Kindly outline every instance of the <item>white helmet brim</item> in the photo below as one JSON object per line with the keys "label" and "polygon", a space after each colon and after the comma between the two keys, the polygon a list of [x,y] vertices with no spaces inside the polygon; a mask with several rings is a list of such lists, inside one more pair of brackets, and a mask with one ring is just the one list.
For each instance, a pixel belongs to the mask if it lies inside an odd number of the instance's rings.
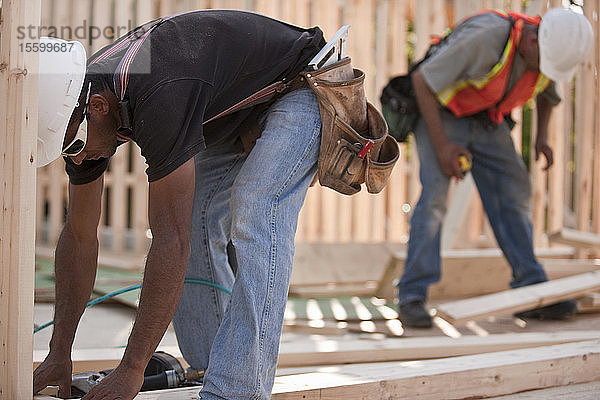
{"label": "white helmet brim", "polygon": [[38,124],[37,157],[36,166],[41,167],[46,165],[60,157],[68,123],[77,104],[85,78],[86,70],[86,52],[84,46],[79,41],[66,41],[61,39],[49,37],[40,37],[39,75],[38,86]]}

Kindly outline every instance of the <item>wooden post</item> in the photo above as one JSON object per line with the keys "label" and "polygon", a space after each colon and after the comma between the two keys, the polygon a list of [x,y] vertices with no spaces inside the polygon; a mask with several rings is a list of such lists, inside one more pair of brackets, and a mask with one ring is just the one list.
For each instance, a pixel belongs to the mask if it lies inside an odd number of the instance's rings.
{"label": "wooden post", "polygon": [[[386,241],[399,242],[405,238],[408,226],[406,215],[402,210],[402,206],[407,202],[406,183],[406,145],[400,145],[400,157],[391,176],[386,190],[387,202],[387,221],[388,225],[386,235]],[[388,54],[386,61],[388,65],[386,80],[397,75],[407,73],[407,33],[406,4],[392,0],[389,0],[387,22],[389,39]],[[380,74],[379,69],[376,73]]]}
{"label": "wooden post", "polygon": [[[592,231],[596,233],[600,233],[600,157],[594,156],[594,163],[593,201],[592,208]],[[597,0],[591,2],[586,7],[588,16],[592,16],[596,15],[596,18],[590,18],[593,27],[595,40],[595,45],[592,52],[594,59],[595,71],[598,72],[600,65],[600,49],[598,45],[598,36],[600,33],[600,21],[597,17],[600,8]],[[596,74],[594,82],[594,87],[595,93],[594,98],[595,136],[594,138],[595,142],[594,147],[597,154],[600,149],[600,118],[597,113],[600,107],[600,80]]]}
{"label": "wooden post", "polygon": [[[575,128],[576,139],[575,168],[575,197],[576,201],[575,208],[576,213],[577,229],[583,231],[589,231],[590,227],[591,205],[591,195],[593,159],[594,114],[596,114],[594,107],[594,69],[593,54],[590,55],[579,69],[577,76],[576,87]],[[586,8],[586,15],[591,21],[593,16],[588,13],[589,8]]]}
{"label": "wooden post", "polygon": [[18,27],[36,26],[40,25],[41,0],[4,0],[1,7],[2,19],[0,38],[0,154],[0,294],[0,399],[32,399],[33,292],[34,274],[36,171],[35,167],[37,128],[37,85],[38,53],[21,51],[20,44],[37,41],[37,38],[19,37]]}
{"label": "wooden post", "polygon": [[[92,15],[90,29],[90,44],[92,53],[97,51],[106,45],[112,43],[113,40],[106,37],[107,29],[112,26],[112,9],[111,2],[97,0],[93,0],[92,5]],[[92,54],[88,54],[89,57]]]}

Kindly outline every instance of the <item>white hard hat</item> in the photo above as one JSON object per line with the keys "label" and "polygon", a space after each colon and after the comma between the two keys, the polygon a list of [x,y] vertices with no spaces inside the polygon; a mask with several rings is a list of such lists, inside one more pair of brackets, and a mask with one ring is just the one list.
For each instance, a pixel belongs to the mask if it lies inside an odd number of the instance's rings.
{"label": "white hard hat", "polygon": [[77,103],[84,82],[86,70],[86,52],[84,46],[79,41],[66,41],[61,39],[49,37],[40,37],[38,113],[37,167],[42,167],[60,157],[68,123]]}
{"label": "white hard hat", "polygon": [[549,78],[555,81],[568,81],[572,79],[578,65],[585,60],[593,46],[593,32],[591,24],[584,15],[565,8],[552,8],[543,16],[539,26],[538,37],[540,56],[540,71]]}

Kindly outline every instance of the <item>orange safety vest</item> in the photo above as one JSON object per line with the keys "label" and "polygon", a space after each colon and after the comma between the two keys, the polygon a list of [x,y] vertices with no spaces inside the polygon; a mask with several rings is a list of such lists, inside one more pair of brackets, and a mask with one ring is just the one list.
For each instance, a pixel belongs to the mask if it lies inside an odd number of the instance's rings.
{"label": "orange safety vest", "polygon": [[538,26],[540,22],[540,17],[533,17],[520,13],[506,13],[498,11],[491,11],[503,17],[514,21],[509,38],[499,61],[486,76],[480,79],[473,79],[459,82],[455,85],[444,90],[437,96],[441,104],[452,111],[456,117],[462,117],[472,115],[482,111],[487,110],[490,120],[496,123],[502,122],[504,115],[508,114],[512,109],[520,106],[545,89],[551,80],[539,72],[527,70],[525,72],[512,88],[509,93],[505,93],[511,70],[512,65],[521,37],[523,25],[527,22]]}

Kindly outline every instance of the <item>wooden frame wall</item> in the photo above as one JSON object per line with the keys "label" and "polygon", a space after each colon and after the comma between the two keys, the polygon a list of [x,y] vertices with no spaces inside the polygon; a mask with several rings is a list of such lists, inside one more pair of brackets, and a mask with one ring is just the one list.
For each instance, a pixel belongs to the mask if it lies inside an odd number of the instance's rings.
{"label": "wooden frame wall", "polygon": [[35,216],[34,212],[36,171],[35,167],[37,128],[37,54],[22,51],[19,44],[36,39],[18,38],[18,27],[38,26],[40,17],[40,0],[3,0],[1,8],[0,62],[0,261],[0,399],[23,399],[32,398],[32,358]]}
{"label": "wooden frame wall", "polygon": [[[62,24],[81,25],[83,20],[100,27],[135,26],[156,17],[198,8],[225,8],[248,9],[303,26],[320,25],[328,38],[343,24],[350,24],[350,53],[353,57],[353,65],[366,73],[366,92],[369,100],[378,106],[380,91],[390,77],[406,72],[411,45],[417,58],[426,50],[430,34],[441,34],[446,27],[483,8],[501,8],[541,15],[550,7],[561,6],[562,0],[529,0],[524,11],[521,0],[439,0],[423,2],[412,0],[341,0],[325,2],[317,0],[127,0],[117,2],[117,9],[110,11],[110,2],[84,0],[42,0],[44,25]],[[598,147],[600,122],[597,115],[600,84],[592,72],[600,63],[597,47],[581,70],[575,87],[570,83],[560,85],[564,100],[553,113],[549,139],[555,152],[555,164],[547,173],[541,170],[543,161],[531,165],[534,238],[537,247],[550,246],[548,236],[564,227],[600,233],[600,187],[599,160],[589,155]],[[405,243],[408,237],[410,213],[420,194],[419,165],[414,142],[400,145],[400,159],[385,190],[379,196],[362,193],[349,197],[318,187],[310,189],[300,216],[297,241],[326,243],[387,242]],[[145,165],[138,148],[125,145],[120,148],[107,175],[101,231],[102,248],[117,252],[145,253],[148,245]],[[37,203],[38,243],[54,246],[61,228],[66,200],[67,179],[60,161],[40,171],[38,190],[41,195]],[[466,213],[453,225],[461,229],[446,229],[462,240],[445,240],[452,247],[494,246],[494,242],[477,193],[470,191]],[[585,13],[598,31],[598,21],[593,19],[598,7],[598,0],[588,0]],[[518,109],[513,115],[519,123],[512,133],[516,149],[521,150],[521,117]],[[84,41],[89,51],[94,51],[110,41],[105,38]],[[573,118],[573,103],[580,105]],[[577,150],[570,152],[573,142]]]}

